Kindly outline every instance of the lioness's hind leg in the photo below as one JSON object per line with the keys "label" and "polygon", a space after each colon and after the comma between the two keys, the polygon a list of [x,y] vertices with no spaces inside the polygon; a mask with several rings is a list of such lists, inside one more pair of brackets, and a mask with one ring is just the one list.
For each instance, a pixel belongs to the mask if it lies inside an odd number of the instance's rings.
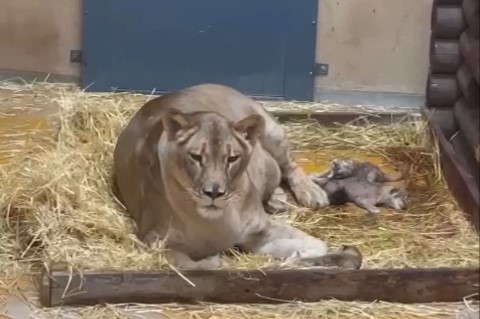
{"label": "lioness's hind leg", "polygon": [[287,181],[296,199],[302,206],[313,209],[317,209],[329,205],[328,198],[324,190],[317,185],[307,176],[302,168],[295,162],[291,153],[290,146],[282,126],[276,123],[268,114],[265,116],[266,122],[265,131],[261,138],[263,147],[268,151],[277,162],[282,172],[282,179]]}
{"label": "lioness's hind leg", "polygon": [[287,211],[287,196],[285,192],[281,187],[277,187],[272,195],[269,200],[265,203],[264,207],[266,212],[272,214],[282,213]]}
{"label": "lioness's hind leg", "polygon": [[313,260],[326,266],[336,266],[342,268],[352,268],[350,260],[350,256],[336,253],[332,254],[327,254],[327,246],[325,242],[319,239],[309,235],[290,225],[273,220],[269,220],[266,228],[262,231],[255,232],[244,244],[240,245],[243,250],[249,251],[255,253],[267,254],[275,258],[286,259],[287,264],[292,265],[302,265],[305,261],[310,262]]}
{"label": "lioness's hind leg", "polygon": [[310,255],[317,256],[324,256],[327,252],[327,248],[326,243],[321,240],[307,234],[292,226],[273,219],[268,219],[261,229],[256,230],[250,234],[243,243],[239,245],[243,250],[255,253],[267,254],[275,258],[288,258],[299,254],[302,256]]}

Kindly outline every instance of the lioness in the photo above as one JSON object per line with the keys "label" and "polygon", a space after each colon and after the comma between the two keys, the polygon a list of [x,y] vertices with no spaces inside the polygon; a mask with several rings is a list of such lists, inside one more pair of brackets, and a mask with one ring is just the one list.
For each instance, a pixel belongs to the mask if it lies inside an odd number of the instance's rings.
{"label": "lioness", "polygon": [[212,269],[224,265],[220,253],[235,246],[250,252],[268,254],[276,258],[287,258],[287,262],[295,262],[304,258],[318,258],[319,265],[327,253],[326,243],[291,226],[272,219],[265,211],[264,206],[277,192],[281,179],[285,179],[299,202],[304,206],[315,209],[329,204],[325,192],[308,178],[302,169],[293,161],[282,127],[255,101],[231,88],[213,84],[202,84],[158,97],[146,103],[133,117],[119,136],[114,153],[114,173],[120,200],[136,222],[139,238],[148,244],[161,240],[168,249],[168,257],[171,263],[182,269]]}

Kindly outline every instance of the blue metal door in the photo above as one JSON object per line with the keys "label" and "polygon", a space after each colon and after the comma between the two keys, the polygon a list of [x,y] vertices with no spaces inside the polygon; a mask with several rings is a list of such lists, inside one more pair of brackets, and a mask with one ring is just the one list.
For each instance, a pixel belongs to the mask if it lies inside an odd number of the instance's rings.
{"label": "blue metal door", "polygon": [[317,0],[140,0],[136,1],[120,0],[84,0],[82,87],[91,91],[136,91],[165,93],[193,85],[207,82],[227,85],[235,88],[246,94],[263,98],[290,99],[313,101],[316,36]]}

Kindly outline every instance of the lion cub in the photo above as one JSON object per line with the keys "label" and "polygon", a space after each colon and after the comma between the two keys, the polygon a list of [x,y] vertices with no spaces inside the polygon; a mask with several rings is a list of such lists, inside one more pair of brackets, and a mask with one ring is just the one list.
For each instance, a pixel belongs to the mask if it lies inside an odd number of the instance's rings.
{"label": "lion cub", "polygon": [[320,177],[314,175],[310,177],[316,184],[323,188],[327,195],[331,205],[340,205],[351,202],[371,213],[378,213],[381,211],[375,206],[384,206],[399,210],[404,210],[407,206],[407,193],[403,188],[389,185],[384,185],[377,182],[370,182],[354,177],[349,177],[341,179],[331,179]]}
{"label": "lion cub", "polygon": [[393,182],[401,180],[403,177],[401,173],[394,174],[392,175],[388,175],[382,172],[379,167],[369,162],[360,162],[352,159],[346,158],[337,158],[332,160],[330,169],[326,172],[320,175],[319,177],[325,177],[331,179],[339,179],[354,176],[365,180],[369,182],[377,182],[381,183],[388,182]]}
{"label": "lion cub", "polygon": [[379,213],[378,205],[386,206],[394,209],[401,210],[406,209],[407,203],[407,194],[404,188],[386,185],[382,183],[396,181],[402,179],[402,174],[390,175],[385,174],[374,164],[367,162],[359,162],[351,159],[343,158],[337,158],[332,161],[330,169],[323,173],[311,175],[312,180],[318,185],[324,189],[329,199],[330,205],[339,205],[351,202],[371,213]]}

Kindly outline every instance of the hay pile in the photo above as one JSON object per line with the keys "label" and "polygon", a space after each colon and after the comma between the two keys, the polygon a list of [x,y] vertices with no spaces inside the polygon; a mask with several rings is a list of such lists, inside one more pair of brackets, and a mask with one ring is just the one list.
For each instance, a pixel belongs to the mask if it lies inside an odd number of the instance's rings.
{"label": "hay pile", "polygon": [[461,319],[475,319],[475,314],[471,317],[464,317],[458,316],[470,308],[475,311],[470,302],[449,304],[445,303],[418,305],[409,305],[385,303],[381,302],[375,303],[343,302],[331,300],[318,303],[297,303],[274,305],[233,305],[203,304],[194,306],[176,305],[161,306],[153,305],[112,305],[76,308],[60,308],[38,311],[32,315],[37,319],[63,318],[104,319],[156,318],[165,319],[338,319],[342,318],[361,319],[448,319],[456,318]]}
{"label": "hay pile", "polygon": [[[30,137],[22,153],[17,153],[16,159],[0,167],[0,208],[3,215],[1,220],[0,267],[3,276],[12,278],[22,272],[33,273],[38,265],[59,262],[81,270],[119,269],[124,270],[151,270],[167,267],[161,251],[151,251],[139,243],[134,234],[134,226],[121,208],[114,200],[110,189],[113,149],[119,132],[133,114],[149,97],[144,95],[124,94],[89,94],[67,85],[38,84],[20,87],[6,83],[2,88],[18,90],[19,94],[44,96],[59,108],[57,138]],[[373,125],[362,127],[347,125],[334,128],[325,128],[311,121],[286,124],[286,129],[301,162],[306,151],[312,160],[325,164],[334,157],[341,155],[367,159],[377,158],[385,169],[399,168],[408,172],[406,185],[410,195],[410,208],[405,212],[397,213],[385,210],[378,217],[372,217],[350,205],[343,207],[331,207],[318,212],[311,212],[292,203],[288,214],[278,217],[334,245],[346,243],[358,245],[365,256],[365,266],[373,268],[406,267],[479,266],[479,247],[478,236],[462,215],[443,182],[436,164],[437,154],[426,137],[424,123],[417,121],[387,126]],[[385,316],[374,318],[395,318],[399,312],[408,313],[406,306],[391,306],[389,314],[384,304],[352,304],[331,302],[284,309],[285,318],[335,318],[341,308],[345,313],[341,315],[370,318],[373,311],[385,311]],[[240,268],[257,268],[273,264],[272,260],[261,256],[239,255],[233,258],[233,266]],[[256,307],[245,310],[250,318],[256,318],[255,312],[262,311],[261,318],[284,318],[268,314],[268,307]],[[210,311],[221,313],[221,317],[229,318],[224,307],[216,306]],[[448,310],[428,308],[423,314],[441,314]],[[401,318],[418,318],[413,313]]]}

